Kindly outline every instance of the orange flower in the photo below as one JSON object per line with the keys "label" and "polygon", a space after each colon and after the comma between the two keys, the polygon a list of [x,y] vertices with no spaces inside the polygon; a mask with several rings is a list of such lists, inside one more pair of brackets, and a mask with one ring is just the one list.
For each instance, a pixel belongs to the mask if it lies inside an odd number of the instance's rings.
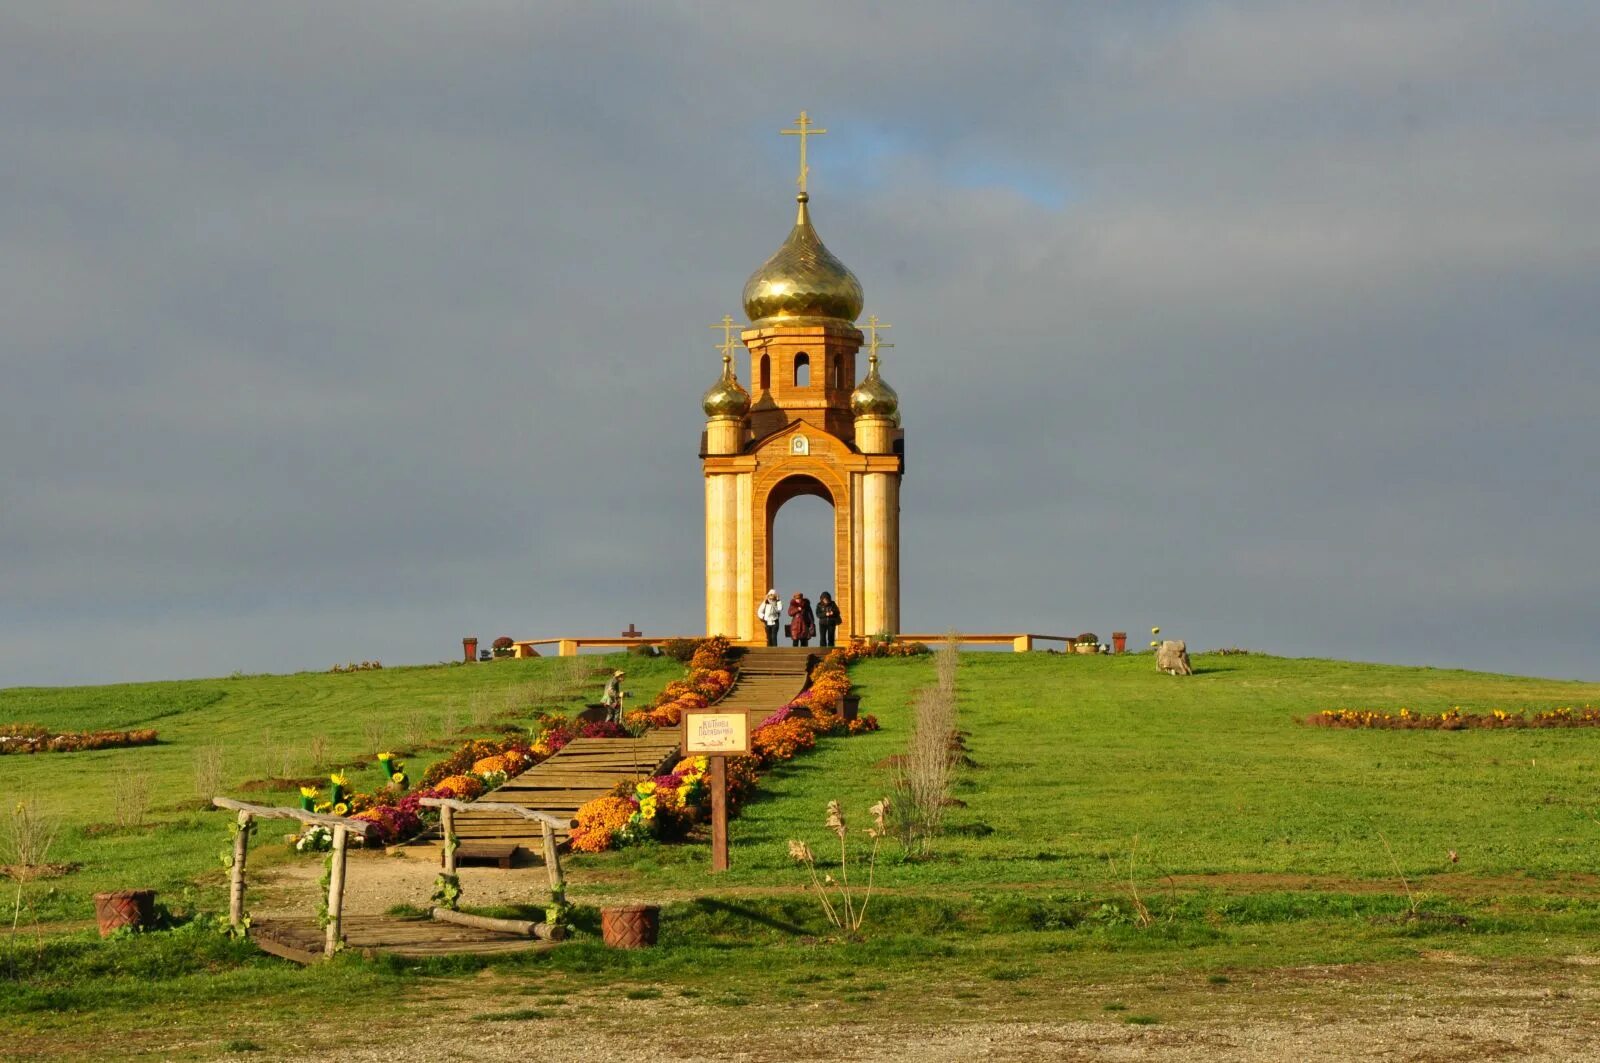
{"label": "orange flower", "polygon": [[615,796],[604,796],[591,801],[579,808],[575,816],[577,823],[571,833],[571,850],[582,852],[603,852],[613,847],[616,832],[627,826],[636,808],[635,804],[626,798]]}

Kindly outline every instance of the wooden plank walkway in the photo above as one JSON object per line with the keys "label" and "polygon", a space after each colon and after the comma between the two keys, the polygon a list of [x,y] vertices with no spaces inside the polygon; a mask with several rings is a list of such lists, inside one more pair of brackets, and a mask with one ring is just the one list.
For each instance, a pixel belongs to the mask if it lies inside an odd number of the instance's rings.
{"label": "wooden plank walkway", "polygon": [[[548,950],[556,943],[427,919],[404,919],[388,916],[345,916],[342,927],[346,949],[368,955],[383,953],[408,957],[421,957],[463,954],[477,955]],[[298,919],[273,918],[256,921],[249,929],[249,936],[263,951],[304,964],[320,962],[324,957],[324,930],[312,916]]]}
{"label": "wooden plank walkway", "polygon": [[773,647],[754,647],[746,650],[739,660],[739,681],[717,705],[718,709],[745,710],[752,730],[773,712],[789,702],[804,689],[813,658],[820,652],[813,648]]}
{"label": "wooden plank walkway", "polygon": [[[494,814],[493,804],[514,804],[570,820],[584,803],[611,792],[619,783],[660,773],[676,759],[680,736],[674,731],[650,731],[637,738],[575,738],[554,755],[474,802],[475,811],[455,817],[455,833],[463,841],[514,842],[531,851],[540,850],[539,832],[526,819],[508,814]],[[557,829],[558,842],[565,842],[570,832]]]}
{"label": "wooden plank walkway", "polygon": [[[582,805],[613,790],[620,783],[668,771],[677,758],[681,734],[676,730],[651,730],[638,738],[575,739],[554,755],[475,802],[475,811],[456,816],[453,829],[463,842],[516,843],[533,853],[540,850],[539,834],[525,818],[491,812],[494,803],[515,804],[570,820]],[[752,729],[803,690],[815,650],[806,648],[759,647],[747,649],[738,660],[738,681],[717,707],[745,711]],[[569,831],[557,830],[558,842],[567,842]]]}

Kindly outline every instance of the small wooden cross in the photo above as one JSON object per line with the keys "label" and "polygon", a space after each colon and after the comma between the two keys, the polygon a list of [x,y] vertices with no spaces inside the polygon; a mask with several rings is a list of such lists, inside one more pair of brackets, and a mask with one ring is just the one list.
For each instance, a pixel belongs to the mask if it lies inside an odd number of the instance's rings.
{"label": "small wooden cross", "polygon": [[800,164],[797,184],[801,193],[807,193],[807,181],[809,170],[807,163],[807,138],[811,135],[819,135],[827,133],[826,129],[812,128],[813,124],[806,111],[802,110],[797,120],[797,128],[781,130],[781,135],[797,135],[800,139]]}
{"label": "small wooden cross", "polygon": [[634,624],[630,622],[628,629],[621,632],[620,636],[630,638],[637,638],[642,637],[643,632],[636,629]]}

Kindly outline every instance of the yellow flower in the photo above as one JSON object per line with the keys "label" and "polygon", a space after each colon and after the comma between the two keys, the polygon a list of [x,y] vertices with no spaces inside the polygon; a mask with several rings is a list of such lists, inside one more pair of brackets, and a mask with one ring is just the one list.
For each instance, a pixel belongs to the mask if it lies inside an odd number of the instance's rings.
{"label": "yellow flower", "polygon": [[391,781],[397,783],[404,783],[406,779],[405,773],[397,771],[391,777]]}
{"label": "yellow flower", "polygon": [[319,791],[313,787],[303,786],[299,788],[301,796],[305,798],[314,798],[318,795]]}
{"label": "yellow flower", "polygon": [[1158,641],[1152,640],[1149,644],[1151,648],[1155,648],[1159,647]]}
{"label": "yellow flower", "polygon": [[652,780],[647,780],[638,784],[636,788],[636,792],[641,798],[656,792],[656,783]]}
{"label": "yellow flower", "polygon": [[1160,632],[1160,627],[1156,626],[1151,628],[1151,635],[1158,635]]}
{"label": "yellow flower", "polygon": [[640,806],[639,811],[642,818],[648,820],[654,818],[657,812],[657,802],[655,798],[651,797],[647,797],[640,801]]}
{"label": "yellow flower", "polygon": [[336,786],[343,787],[347,785],[347,779],[345,775],[341,773],[333,773],[330,777],[330,782]]}
{"label": "yellow flower", "polygon": [[347,803],[341,802],[332,806],[332,813],[337,816],[343,816],[348,814],[349,809]]}
{"label": "yellow flower", "polygon": [[392,760],[395,755],[391,752],[381,752],[377,754],[377,759],[382,760]]}

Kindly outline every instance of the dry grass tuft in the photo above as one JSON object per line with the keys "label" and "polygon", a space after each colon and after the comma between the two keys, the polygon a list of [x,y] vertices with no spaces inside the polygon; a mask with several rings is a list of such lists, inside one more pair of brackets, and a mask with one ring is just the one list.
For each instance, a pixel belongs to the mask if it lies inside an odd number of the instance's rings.
{"label": "dry grass tuft", "polygon": [[959,666],[959,646],[953,633],[935,654],[936,684],[915,695],[912,731],[906,752],[896,765],[896,794],[892,804],[895,832],[908,855],[921,856],[929,853],[933,838],[939,834],[950,799],[950,787],[961,755],[958,728],[957,674]]}
{"label": "dry grass tuft", "polygon": [[141,827],[146,821],[150,808],[153,791],[150,773],[125,768],[114,777],[112,789],[112,800],[114,821],[118,827]]}
{"label": "dry grass tuft", "polygon": [[34,799],[17,800],[6,817],[0,835],[0,862],[11,866],[13,875],[20,881],[33,877],[43,868],[60,828],[59,820],[42,811]]}
{"label": "dry grass tuft", "polygon": [[193,781],[194,793],[197,798],[209,802],[211,798],[221,793],[225,763],[225,748],[219,744],[209,744],[198,749],[195,753],[193,763]]}

